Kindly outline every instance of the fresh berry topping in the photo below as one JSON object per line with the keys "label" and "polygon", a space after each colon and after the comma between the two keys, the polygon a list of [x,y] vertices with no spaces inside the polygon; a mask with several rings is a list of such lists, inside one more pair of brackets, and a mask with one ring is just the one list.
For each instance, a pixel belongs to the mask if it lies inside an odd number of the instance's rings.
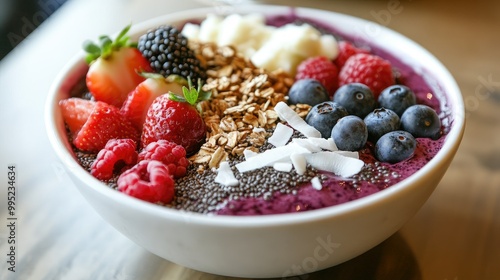
{"label": "fresh berry topping", "polygon": [[370,54],[362,54],[364,53],[351,56],[346,62],[344,66],[340,71],[339,76],[339,86],[355,82],[367,85],[372,91],[376,99],[377,99],[382,90],[394,84],[395,80],[392,69],[391,64],[387,61],[378,56]]}
{"label": "fresh berry topping", "polygon": [[430,107],[426,105],[418,104],[419,105],[414,105],[405,110],[405,111],[401,117],[401,128],[406,131],[410,132],[414,137],[418,137],[436,139],[440,137],[441,122],[438,115],[435,110]]}
{"label": "fresh berry topping", "polygon": [[86,78],[86,83],[89,90],[93,96],[97,101],[102,101],[117,107],[121,107],[129,92],[145,79],[136,73],[139,71],[151,72],[152,70],[147,61],[135,46],[135,43],[129,41],[127,34],[130,26],[127,26],[117,37],[113,42],[108,36],[100,36],[101,45],[99,46],[90,41],[84,42],[84,48],[88,53],[86,60],[90,65]]}
{"label": "fresh berry topping", "polygon": [[330,101],[329,94],[324,87],[318,80],[312,79],[304,79],[300,80],[297,80],[292,86],[289,91],[289,104],[307,104],[313,106],[322,102]]}
{"label": "fresh berry topping", "polygon": [[174,180],[170,174],[167,167],[159,161],[153,160],[143,160],[121,174],[117,180],[118,190],[133,197],[146,201],[154,203],[169,203],[172,199],[174,195]]}
{"label": "fresh berry topping", "polygon": [[411,89],[406,86],[402,85],[393,85],[383,90],[378,98],[378,101],[381,107],[393,110],[397,114],[401,117],[404,111],[409,107],[416,104],[416,98],[414,93]]}
{"label": "fresh berry topping", "polygon": [[91,164],[91,174],[98,179],[103,180],[107,180],[112,178],[114,171],[121,171],[123,167],[130,166],[136,164],[138,156],[136,149],[136,141],[129,139],[110,139],[106,144],[104,148],[100,150],[95,161]]}
{"label": "fresh berry topping", "polygon": [[149,143],[164,139],[180,145],[186,149],[186,153],[190,155],[196,152],[204,142],[206,137],[206,127],[202,118],[195,105],[199,100],[208,99],[209,93],[201,91],[201,85],[199,81],[198,85],[198,89],[193,88],[188,78],[189,88],[183,87],[183,97],[172,94],[161,95],[154,100],[147,113],[143,128],[141,142],[141,147],[146,147]]}
{"label": "fresh berry topping", "polygon": [[161,26],[156,29],[150,31],[139,38],[138,47],[144,57],[148,59],[151,66],[155,71],[166,77],[173,74],[188,78],[196,82],[200,79],[203,83],[206,78],[206,73],[204,68],[194,53],[189,47],[187,38],[181,34],[179,30],[171,26]]}
{"label": "fresh berry topping", "polygon": [[182,86],[187,85],[187,81],[179,76],[173,75],[169,76],[166,78],[159,74],[147,73],[143,73],[142,75],[147,78],[144,82],[140,83],[134,90],[129,93],[121,109],[122,114],[131,120],[138,130],[142,130],[142,129],[147,112],[154,99],[159,96],[170,92],[177,93],[182,93]]}
{"label": "fresh berry topping", "polygon": [[348,111],[337,103],[332,101],[327,101],[322,103],[318,104],[311,108],[311,109],[307,115],[305,121],[310,125],[317,129],[321,134],[323,138],[331,138],[332,129],[340,118],[348,115]]}
{"label": "fresh berry topping", "polygon": [[97,103],[86,100],[78,98],[69,98],[60,101],[59,104],[63,118],[66,124],[69,129],[72,136],[74,138],[83,126],[88,119],[96,104]]}
{"label": "fresh berry topping", "polygon": [[[75,101],[76,98],[69,98],[71,99],[62,100],[59,104],[63,112],[63,117],[70,129],[72,133],[74,146],[82,151],[97,152],[104,148],[109,139],[117,138],[121,139],[130,138],[138,143],[140,135],[138,131],[128,119],[120,113],[119,109],[106,103],[98,101],[91,101],[80,99],[81,101]],[[79,106],[72,106],[77,102],[81,105]],[[83,118],[88,116],[84,124]],[[79,129],[76,127],[83,123]],[[72,107],[76,111],[71,111]],[[84,104],[86,102],[89,104]]]}
{"label": "fresh berry topping", "polygon": [[337,146],[339,150],[350,151],[357,151],[361,149],[365,146],[367,140],[368,134],[367,128],[365,124],[361,118],[353,115],[349,115],[342,118],[338,120],[337,124],[333,127],[332,131],[331,136]]}
{"label": "fresh berry topping", "polygon": [[348,58],[354,55],[359,53],[363,53],[368,54],[369,50],[362,48],[358,48],[349,42],[345,41],[339,41],[338,44],[338,50],[339,52],[337,57],[335,58],[334,62],[340,70],[344,65]]}
{"label": "fresh berry topping", "polygon": [[382,108],[377,108],[372,112],[367,115],[364,119],[368,132],[368,138],[372,143],[376,143],[379,138],[383,135],[389,132],[397,130],[400,128],[400,119],[398,115],[393,111],[388,109]]}
{"label": "fresh berry topping", "polygon": [[375,156],[379,161],[391,163],[395,163],[400,162],[409,158],[413,155],[416,147],[416,141],[414,137],[409,133],[405,131],[397,130],[399,131],[393,131],[383,135],[376,143],[375,148]]}
{"label": "fresh berry topping", "polygon": [[339,72],[337,66],[331,61],[327,57],[322,56],[315,57],[309,58],[300,63],[297,69],[296,80],[307,79],[315,79],[319,81],[325,88],[330,95],[332,95],[338,87],[338,74]]}
{"label": "fresh berry topping", "polygon": [[342,106],[351,114],[363,118],[368,114],[374,110],[376,106],[376,101],[372,92],[369,87],[363,84],[359,83],[352,83],[341,86],[335,93],[333,100],[338,103]]}
{"label": "fresh berry topping", "polygon": [[189,165],[189,161],[186,157],[186,150],[182,146],[166,140],[159,140],[149,144],[143,149],[139,155],[139,161],[145,160],[156,160],[160,161],[168,167],[169,173],[173,175],[176,179],[184,176]]}

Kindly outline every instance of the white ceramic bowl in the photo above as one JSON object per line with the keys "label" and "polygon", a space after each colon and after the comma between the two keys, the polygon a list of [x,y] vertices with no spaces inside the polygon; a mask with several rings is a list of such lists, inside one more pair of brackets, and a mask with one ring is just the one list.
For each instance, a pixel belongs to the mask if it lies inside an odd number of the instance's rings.
{"label": "white ceramic bowl", "polygon": [[[81,193],[102,217],[129,239],[153,253],[179,265],[214,274],[243,277],[282,277],[324,269],[354,258],[375,246],[393,234],[418,211],[434,190],[452,160],[461,140],[465,125],[463,100],[460,91],[451,75],[437,59],[417,44],[403,36],[374,23],[341,14],[311,9],[298,8],[293,11],[298,15],[319,20],[355,37],[365,38],[381,48],[400,58],[413,67],[435,79],[435,89],[446,93],[449,106],[453,112],[453,123],[443,147],[431,161],[412,176],[389,188],[369,196],[336,206],[302,213],[244,217],[212,216],[183,212],[162,207],[133,198],[109,188],[86,172],[76,161],[70,149],[58,104],[59,100],[68,97],[68,87],[86,70],[82,52],[61,71],[49,94],[46,111],[46,119],[48,134],[54,149],[66,168],[68,173]],[[213,9],[200,9],[171,14],[133,26],[132,33],[137,36],[149,29],[166,23],[178,24],[188,19],[198,18],[203,19]],[[290,8],[275,6],[249,6],[236,8],[230,12],[246,13],[257,12],[268,14],[290,14]]]}

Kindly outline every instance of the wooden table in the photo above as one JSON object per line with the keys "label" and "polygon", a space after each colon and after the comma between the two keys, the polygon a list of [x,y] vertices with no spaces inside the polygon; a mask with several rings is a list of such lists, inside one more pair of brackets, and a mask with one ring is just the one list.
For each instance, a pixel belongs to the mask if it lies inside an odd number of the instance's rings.
{"label": "wooden table", "polygon": [[[114,32],[131,21],[136,22],[170,12],[199,6],[210,5],[210,1],[181,1],[127,0],[70,0],[63,8],[47,21],[0,63],[1,164],[0,217],[0,279],[235,279],[202,273],[178,266],[149,253],[124,237],[101,219],[78,193],[51,149],[44,132],[43,110],[46,94],[54,77],[66,62],[80,47],[80,43],[87,38],[96,38],[98,34]],[[309,275],[307,279],[422,279],[437,280],[500,279],[500,32],[500,2],[492,0],[440,2],[428,0],[323,1],[264,1],[269,4],[296,5],[325,9],[349,14],[374,21],[400,32],[424,46],[443,62],[456,78],[465,98],[467,110],[467,129],[462,145],[448,171],[431,197],[423,207],[400,231],[372,250],[346,263]],[[9,237],[6,191],[7,166],[14,164],[17,170],[16,273],[8,271]],[[36,25],[36,14],[25,19]]]}

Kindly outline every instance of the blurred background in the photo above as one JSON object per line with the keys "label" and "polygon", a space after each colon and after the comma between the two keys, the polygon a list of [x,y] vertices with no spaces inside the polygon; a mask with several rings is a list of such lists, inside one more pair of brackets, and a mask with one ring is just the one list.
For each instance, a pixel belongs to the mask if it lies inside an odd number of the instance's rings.
{"label": "blurred background", "polygon": [[0,0],[0,60],[4,57],[16,46],[20,43],[43,22],[68,0]]}

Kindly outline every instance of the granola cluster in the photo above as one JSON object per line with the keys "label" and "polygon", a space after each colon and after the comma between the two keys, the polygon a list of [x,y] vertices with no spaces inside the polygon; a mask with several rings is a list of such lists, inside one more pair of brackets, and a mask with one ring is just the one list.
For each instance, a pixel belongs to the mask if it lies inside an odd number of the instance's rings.
{"label": "granola cluster", "polygon": [[[287,94],[294,81],[293,77],[281,70],[271,71],[255,67],[250,60],[238,54],[233,46],[224,46],[220,47],[212,43],[199,43],[193,42],[190,47],[194,50],[200,60],[207,70],[207,81],[202,89],[206,91],[212,91],[212,99],[200,103],[202,115],[207,127],[207,140],[198,153],[189,158],[194,163],[199,164],[199,170],[218,167],[220,162],[227,160],[230,155],[236,156],[241,155],[246,148],[256,152],[265,143],[270,131],[274,128],[279,120],[278,115],[273,109],[278,102],[287,100]],[[305,116],[310,109],[309,105],[299,105],[294,107],[301,116]]]}

